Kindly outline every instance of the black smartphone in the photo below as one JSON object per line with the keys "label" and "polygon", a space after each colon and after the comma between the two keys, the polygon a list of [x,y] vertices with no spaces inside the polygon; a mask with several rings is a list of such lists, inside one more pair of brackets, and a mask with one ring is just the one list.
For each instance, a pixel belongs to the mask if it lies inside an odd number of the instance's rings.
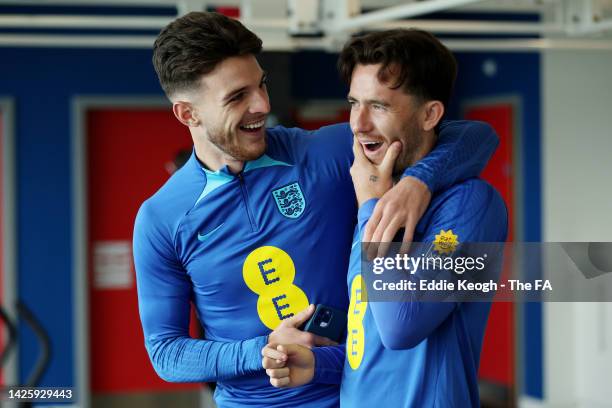
{"label": "black smartphone", "polygon": [[344,335],[347,324],[347,312],[331,307],[319,304],[317,304],[314,312],[310,319],[303,325],[302,330],[321,336],[326,337],[338,343],[344,342]]}

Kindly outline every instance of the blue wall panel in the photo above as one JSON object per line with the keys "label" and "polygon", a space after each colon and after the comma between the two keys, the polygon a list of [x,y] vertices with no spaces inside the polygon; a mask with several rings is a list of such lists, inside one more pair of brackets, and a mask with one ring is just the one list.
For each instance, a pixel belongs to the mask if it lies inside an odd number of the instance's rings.
{"label": "blue wall panel", "polygon": [[[451,118],[460,116],[458,101],[507,95],[515,96],[520,99],[522,111],[522,126],[520,130],[522,137],[521,163],[523,170],[523,190],[522,194],[523,204],[523,241],[541,242],[541,213],[542,209],[541,198],[541,132],[540,55],[536,53],[458,53],[459,74],[454,99],[455,103],[450,110]],[[543,398],[542,308],[540,303],[525,303],[523,311],[523,324],[522,331],[523,355],[519,356],[523,364],[516,369],[522,369],[523,392],[532,397]],[[531,271],[524,271],[531,276],[539,275],[541,270],[541,259],[531,259],[528,266]],[[495,75],[489,76],[484,74],[483,67],[486,61],[493,62],[497,67]]]}
{"label": "blue wall panel", "polygon": [[[73,350],[75,346],[72,301],[73,290],[72,273],[71,117],[71,100],[74,95],[83,94],[162,95],[151,64],[151,50],[130,50],[34,49],[0,48],[0,94],[15,97],[16,122],[18,237],[18,271],[19,297],[34,313],[49,333],[52,343],[52,361],[41,382],[47,386],[73,385]],[[39,354],[39,347],[31,331],[24,324],[20,324],[20,355],[21,381],[25,381]]]}

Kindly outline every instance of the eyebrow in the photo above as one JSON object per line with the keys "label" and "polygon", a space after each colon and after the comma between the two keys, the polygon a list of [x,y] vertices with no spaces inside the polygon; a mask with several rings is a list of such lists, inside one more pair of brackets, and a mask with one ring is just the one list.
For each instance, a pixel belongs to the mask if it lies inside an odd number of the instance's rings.
{"label": "eyebrow", "polygon": [[[372,105],[376,104],[379,105],[386,107],[390,107],[390,103],[381,100],[375,99],[367,99],[363,101],[365,104]],[[358,102],[358,100],[350,95],[349,96],[348,94],[347,99],[349,102],[354,101]]]}
{"label": "eyebrow", "polygon": [[[244,86],[237,89],[231,91],[221,100],[226,104],[236,95],[247,90],[249,86]],[[263,71],[262,76],[259,84],[261,85],[267,78],[267,72]]]}

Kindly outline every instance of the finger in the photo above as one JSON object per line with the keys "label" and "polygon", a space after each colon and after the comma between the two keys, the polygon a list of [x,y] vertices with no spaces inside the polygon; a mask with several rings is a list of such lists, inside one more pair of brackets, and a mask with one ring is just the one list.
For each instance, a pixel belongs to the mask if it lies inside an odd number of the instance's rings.
{"label": "finger", "polygon": [[369,162],[363,150],[363,147],[356,137],[354,137],[353,144],[353,150],[355,161],[361,163],[365,162]]}
{"label": "finger", "polygon": [[271,378],[275,378],[280,379],[285,377],[289,377],[290,372],[289,368],[285,367],[284,368],[272,369],[268,369],[266,370],[266,374]]}
{"label": "finger", "polygon": [[277,344],[273,343],[268,343],[262,348],[261,353],[262,356],[265,356],[265,353],[266,349],[271,349],[276,350]]}
{"label": "finger", "polygon": [[267,357],[263,357],[262,360],[262,367],[265,369],[274,369],[281,368],[286,366],[286,360],[280,360],[274,359]]}
{"label": "finger", "polygon": [[394,141],[389,147],[385,153],[385,155],[380,165],[378,166],[384,177],[390,177],[392,174],[395,162],[401,151],[402,145],[400,141]]}
{"label": "finger", "polygon": [[400,250],[400,254],[408,254],[410,250],[412,241],[413,241],[414,233],[416,227],[416,223],[410,218],[404,227],[405,231],[403,237],[402,244]]}
{"label": "finger", "polygon": [[397,217],[394,217],[385,229],[381,238],[381,243],[378,248],[377,256],[382,257],[386,256],[391,243],[399,230],[402,226],[401,219]]}
{"label": "finger", "polygon": [[380,238],[380,242],[385,243],[392,242],[397,233],[402,226],[402,219],[397,215],[391,217],[385,228],[382,232],[382,236]]}
{"label": "finger", "polygon": [[[281,345],[277,346],[277,350],[281,352],[286,354],[288,357],[297,354],[304,346],[297,344],[284,344],[286,345]],[[309,333],[305,333],[310,339],[313,335]]]}
{"label": "finger", "polygon": [[381,199],[377,203],[371,216],[365,227],[364,234],[362,240],[363,246],[363,250],[368,254],[369,246],[370,242],[372,242],[372,237],[382,217],[383,212],[382,208],[384,204],[381,204]]}
{"label": "finger", "polygon": [[326,346],[337,345],[338,343],[326,337],[317,335],[313,335],[313,339],[314,345],[319,346]]}
{"label": "finger", "polygon": [[277,388],[287,387],[286,386],[290,384],[290,379],[289,377],[286,377],[282,378],[270,378],[270,381],[271,385]]}
{"label": "finger", "polygon": [[393,215],[392,215],[388,211],[384,212],[380,221],[374,232],[372,237],[372,241],[368,248],[367,255],[368,253],[368,260],[373,260],[377,255],[381,241],[382,241],[383,234],[391,220]]}
{"label": "finger", "polygon": [[276,346],[272,346],[268,345],[262,349],[262,356],[265,358],[282,361],[286,361],[288,356],[284,353],[280,351],[277,350]]}
{"label": "finger", "polygon": [[371,242],[367,247],[367,260],[371,262],[372,261],[376,258],[379,249],[380,243],[378,242]]}
{"label": "finger", "polygon": [[283,322],[286,327],[292,327],[296,328],[300,326],[310,318],[315,309],[314,305],[311,304],[305,309],[288,319]]}

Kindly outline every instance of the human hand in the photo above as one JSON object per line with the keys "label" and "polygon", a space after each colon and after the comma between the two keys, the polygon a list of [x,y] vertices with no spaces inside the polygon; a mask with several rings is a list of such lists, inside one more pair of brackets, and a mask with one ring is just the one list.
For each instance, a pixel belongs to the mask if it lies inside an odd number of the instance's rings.
{"label": "human hand", "polygon": [[363,151],[363,147],[359,142],[357,138],[354,138],[353,148],[354,156],[354,161],[350,169],[350,172],[353,182],[359,206],[370,199],[382,197],[387,191],[393,187],[393,182],[392,175],[395,161],[401,150],[401,143],[396,141],[389,146],[381,163],[379,164],[372,163],[365,155]]}
{"label": "human hand", "polygon": [[420,219],[425,212],[431,200],[431,193],[426,185],[417,178],[406,176],[380,198],[366,226],[362,240],[365,244],[368,259],[385,256],[388,250],[389,244],[400,229],[404,227],[403,243],[399,253],[404,254],[408,252],[414,235],[414,231]]}
{"label": "human hand", "polygon": [[309,305],[306,309],[289,318],[282,321],[272,333],[271,332],[268,338],[268,343],[273,344],[299,344],[308,347],[333,345],[338,344],[331,340],[331,339],[300,330],[299,327],[311,317],[315,309],[314,305]]}
{"label": "human hand", "polygon": [[303,385],[311,382],[314,376],[314,353],[307,347],[296,344],[277,345],[269,344],[262,349],[262,366],[266,369],[266,373],[270,378],[270,382],[273,386],[278,388],[295,387]]}

